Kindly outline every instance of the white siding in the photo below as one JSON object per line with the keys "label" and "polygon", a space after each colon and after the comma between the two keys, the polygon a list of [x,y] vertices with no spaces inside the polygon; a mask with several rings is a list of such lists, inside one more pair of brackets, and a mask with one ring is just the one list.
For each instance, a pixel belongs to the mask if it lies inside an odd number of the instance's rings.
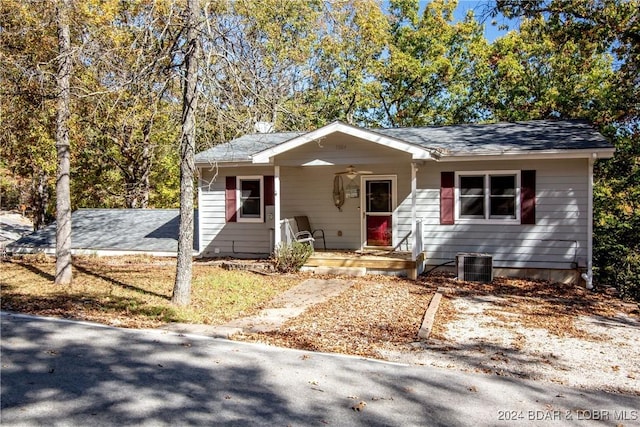
{"label": "white siding", "polygon": [[356,165],[367,164],[387,164],[402,161],[409,161],[410,155],[406,153],[370,142],[363,141],[354,137],[338,133],[306,144],[279,155],[276,162],[282,166],[298,166],[314,161],[322,161],[334,165],[343,165],[342,169],[350,164]]}
{"label": "white siding", "polygon": [[[334,206],[332,194],[335,173],[344,171],[349,164],[356,165],[356,169],[372,171],[376,175],[390,174],[398,177],[398,207],[394,214],[398,227],[394,239],[394,244],[411,231],[410,178],[411,168],[409,155],[396,150],[366,142],[345,135],[331,135],[318,142],[312,142],[278,156],[276,162],[280,167],[280,182],[281,218],[292,218],[298,215],[308,215],[313,229],[324,229],[327,249],[359,249],[361,245],[360,198],[347,198],[340,211]],[[225,223],[225,176],[252,175],[274,175],[274,168],[270,166],[242,166],[231,168],[220,168],[214,181],[214,171],[203,171],[200,185],[202,256],[249,255],[254,253],[269,254],[272,241],[271,223]],[[333,164],[329,166],[299,166],[315,160]],[[352,182],[343,174],[343,184],[345,188]],[[353,182],[361,186],[360,177],[356,177]],[[322,248],[322,241],[316,243],[316,248]]]}
{"label": "white siding", "polygon": [[[428,264],[436,265],[454,260],[458,252],[480,252],[493,254],[496,267],[573,269],[576,262],[584,263],[587,255],[587,183],[588,163],[586,159],[572,160],[518,160],[466,162],[426,162],[420,165],[417,174],[417,217],[423,219],[423,237]],[[281,166],[281,218],[292,218],[297,215],[307,215],[313,227],[325,230],[327,249],[359,249],[362,243],[360,199],[346,199],[341,211],[334,206],[332,198],[334,174],[352,163],[359,169],[372,171],[376,174],[397,176],[398,199],[394,219],[395,228],[394,245],[411,232],[410,158],[387,148],[354,142],[342,144],[331,139],[320,145],[314,142],[279,156],[276,163],[292,164],[317,159],[341,163],[335,166]],[[536,170],[536,225],[504,224],[471,224],[439,225],[440,172],[445,171],[464,171],[521,170]],[[243,166],[232,168],[220,168],[216,179],[212,181],[213,172],[204,170],[200,186],[200,221],[202,255],[207,256],[249,256],[270,253],[273,236],[271,223],[225,223],[225,177],[243,175],[274,175],[274,166]],[[361,149],[370,148],[366,157],[372,163],[364,163]],[[411,249],[411,238],[400,249]],[[349,177],[343,176],[344,187],[350,184]],[[361,187],[360,176],[354,181]]]}
{"label": "white siding", "polygon": [[[587,178],[588,167],[587,160],[496,161],[488,162],[434,163],[420,169],[418,176],[418,193],[419,214],[424,220],[424,239],[428,263],[434,265],[454,260],[457,252],[477,252],[493,254],[496,267],[531,268],[552,268],[565,269],[574,268],[574,262],[585,263],[587,246],[587,199],[588,195]],[[504,170],[536,170],[536,225],[504,224],[471,224],[439,225],[439,203],[440,171]]]}
{"label": "white siding", "polygon": [[272,236],[271,225],[267,222],[263,223],[225,223],[225,176],[254,175],[273,175],[273,167],[240,167],[231,169],[220,168],[214,180],[214,171],[204,170],[200,180],[200,204],[199,208],[200,222],[200,232],[202,239],[200,246],[202,255],[206,257],[213,256],[256,256],[269,254]]}
{"label": "white siding", "polygon": [[[333,203],[333,180],[336,172],[344,171],[345,166],[319,166],[317,167],[281,167],[281,194],[282,218],[291,218],[298,215],[308,215],[313,229],[324,229],[327,248],[336,249],[358,249],[362,246],[361,237],[361,214],[359,198],[345,198],[345,202],[340,211]],[[410,174],[410,165],[406,163],[384,165],[376,164],[368,164],[358,165],[359,169],[372,171],[376,174],[394,174],[398,176],[398,191],[400,200],[406,198],[409,192],[408,185],[408,178]],[[349,178],[343,175],[343,185],[345,189],[351,182]],[[402,223],[401,216],[399,207],[396,211],[396,218]],[[360,177],[356,177],[353,182],[361,187]]]}

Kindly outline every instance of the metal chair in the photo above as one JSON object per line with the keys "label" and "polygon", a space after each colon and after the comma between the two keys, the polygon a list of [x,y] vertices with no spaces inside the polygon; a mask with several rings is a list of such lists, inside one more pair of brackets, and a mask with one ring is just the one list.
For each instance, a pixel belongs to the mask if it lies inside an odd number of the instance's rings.
{"label": "metal chair", "polygon": [[314,238],[315,240],[319,239],[323,239],[323,246],[326,251],[326,244],[324,230],[320,229],[312,229],[308,216],[294,216],[298,230],[298,234],[304,232],[308,233],[309,237]]}
{"label": "metal chair", "polygon": [[285,225],[284,232],[285,242],[290,243],[294,241],[301,243],[306,243],[310,245],[313,250],[314,246],[315,239],[309,231],[301,230],[296,231],[292,225],[292,220],[286,218],[281,222]]}

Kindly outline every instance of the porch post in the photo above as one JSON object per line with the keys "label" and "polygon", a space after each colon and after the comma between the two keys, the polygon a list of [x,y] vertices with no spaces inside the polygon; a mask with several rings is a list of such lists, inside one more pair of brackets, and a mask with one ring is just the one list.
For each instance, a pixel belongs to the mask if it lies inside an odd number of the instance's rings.
{"label": "porch post", "polygon": [[417,177],[416,179],[417,166],[415,162],[411,162],[411,166],[411,230],[413,239],[412,248],[412,261],[416,261],[418,254],[418,240],[417,231],[418,233],[417,224],[417,216],[416,207],[417,197],[416,193],[417,189]]}
{"label": "porch post", "polygon": [[280,202],[281,204],[280,193],[280,167],[276,165],[274,168],[274,220],[274,249],[280,245],[282,239],[281,232],[280,218],[281,214],[281,209]]}

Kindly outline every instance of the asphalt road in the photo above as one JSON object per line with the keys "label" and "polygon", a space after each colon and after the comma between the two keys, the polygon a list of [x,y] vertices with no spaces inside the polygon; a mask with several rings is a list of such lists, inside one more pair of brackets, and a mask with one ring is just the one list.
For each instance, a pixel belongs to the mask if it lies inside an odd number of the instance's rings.
{"label": "asphalt road", "polygon": [[640,425],[640,397],[566,388],[552,384],[420,366],[407,366],[352,357],[299,351],[153,330],[127,330],[86,323],[1,313],[1,422],[3,426],[31,425],[66,426],[260,425],[281,426],[334,425],[444,426],[525,425]]}

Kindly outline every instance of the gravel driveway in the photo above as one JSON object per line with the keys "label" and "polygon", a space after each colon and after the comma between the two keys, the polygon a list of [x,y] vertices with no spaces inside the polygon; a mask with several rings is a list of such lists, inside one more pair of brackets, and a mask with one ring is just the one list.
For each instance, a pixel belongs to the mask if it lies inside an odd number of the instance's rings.
{"label": "gravel driveway", "polygon": [[[640,322],[637,315],[637,305],[624,303],[616,299],[603,297],[606,307],[588,304],[595,314],[584,314],[584,304],[577,311],[563,298],[536,299],[531,297],[478,294],[471,292],[458,292],[454,290],[446,293],[440,315],[440,328],[435,338],[423,343],[415,343],[415,352],[383,352],[384,356],[391,360],[500,375],[548,381],[568,386],[596,390],[640,394]],[[569,314],[550,315],[542,309],[548,301],[555,302],[553,310],[566,310]],[[594,295],[577,288],[577,292],[587,300]],[[573,301],[585,302],[574,297]]]}
{"label": "gravel driveway", "polygon": [[[237,339],[265,342],[276,345],[325,352],[337,352],[404,363],[434,366],[493,375],[531,379],[587,389],[628,393],[640,395],[640,314],[637,303],[625,303],[615,296],[602,292],[590,292],[579,286],[539,281],[499,278],[490,284],[463,282],[444,275],[421,276],[416,282],[379,276],[353,279],[354,284],[335,297],[313,306],[273,331],[233,337]],[[424,313],[435,292],[443,293],[432,332],[427,340],[419,341],[417,335]]]}

